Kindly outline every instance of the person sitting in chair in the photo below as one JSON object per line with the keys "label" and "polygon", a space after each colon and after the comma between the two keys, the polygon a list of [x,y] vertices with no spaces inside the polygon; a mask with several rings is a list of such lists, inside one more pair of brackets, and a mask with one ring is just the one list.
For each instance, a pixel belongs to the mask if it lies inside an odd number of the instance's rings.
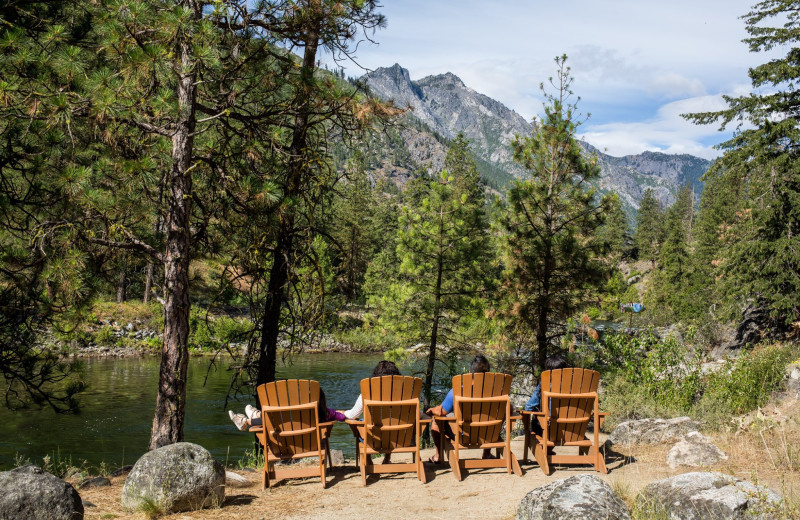
{"label": "person sitting in chair", "polygon": [[[454,409],[454,400],[453,391],[451,388],[441,405],[429,409],[425,412],[430,416],[445,416],[452,417]],[[476,355],[470,365],[470,373],[485,373],[490,371],[490,364],[487,358],[482,355]],[[441,440],[441,433],[439,430],[439,422],[433,421],[431,428],[431,432],[435,446],[438,447]],[[440,463],[438,450],[429,458],[428,462],[436,464]],[[445,423],[444,428],[445,428],[444,435],[451,439],[453,438],[453,434],[449,424]],[[483,458],[495,458],[491,453],[490,449],[485,449],[483,453]]]}
{"label": "person sitting in chair", "polygon": [[[524,411],[533,411],[537,412],[541,411],[541,382],[535,388],[531,396],[524,406]],[[555,354],[548,357],[545,361],[545,370],[554,370],[568,368],[568,364],[565,358],[560,354]],[[543,432],[541,426],[537,420],[534,420],[531,426],[534,433],[540,436]]]}

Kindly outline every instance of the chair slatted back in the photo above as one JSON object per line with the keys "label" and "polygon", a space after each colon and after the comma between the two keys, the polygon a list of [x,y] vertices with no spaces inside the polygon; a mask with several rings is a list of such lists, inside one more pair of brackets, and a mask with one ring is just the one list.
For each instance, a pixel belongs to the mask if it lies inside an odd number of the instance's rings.
{"label": "chair slatted back", "polygon": [[457,440],[464,447],[478,447],[484,443],[497,442],[505,425],[507,405],[510,393],[512,376],[505,374],[489,372],[485,373],[465,374],[453,377],[452,383],[454,402],[454,410],[457,422],[461,423],[461,438]]}
{"label": "chair slatted back", "polygon": [[[599,372],[592,370],[576,368],[567,368],[542,372],[541,378],[542,400],[542,410],[547,409],[550,417],[547,435],[548,439],[558,445],[568,442],[581,441],[585,438],[588,423],[596,406],[596,395],[600,377]],[[593,397],[562,395],[564,394],[595,394]],[[561,396],[548,394],[562,394]]]}
{"label": "chair slatted back", "polygon": [[319,450],[317,430],[318,418],[318,403],[320,391],[319,382],[312,380],[282,380],[258,386],[257,391],[262,410],[262,420],[269,450],[273,458],[288,458]]}
{"label": "chair slatted back", "polygon": [[419,416],[419,399],[422,387],[422,379],[413,377],[393,375],[363,379],[360,384],[364,411],[365,435],[365,445],[376,451],[385,453],[397,448],[414,447],[416,432],[416,422]]}

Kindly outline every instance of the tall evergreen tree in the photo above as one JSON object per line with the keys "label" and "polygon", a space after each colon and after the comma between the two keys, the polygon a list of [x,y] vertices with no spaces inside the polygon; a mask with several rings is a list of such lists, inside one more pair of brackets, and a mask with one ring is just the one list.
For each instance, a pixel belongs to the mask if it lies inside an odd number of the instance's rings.
{"label": "tall evergreen tree", "polygon": [[653,190],[648,188],[644,192],[639,207],[637,215],[637,222],[635,242],[639,254],[639,258],[643,259],[650,260],[653,265],[659,256],[661,244],[663,240],[663,221],[664,213],[660,203],[655,197]]}
{"label": "tall evergreen tree", "polygon": [[758,3],[743,17],[749,37],[744,40],[752,53],[785,49],[785,54],[748,70],[754,91],[748,95],[736,97],[723,96],[729,107],[721,111],[685,115],[689,119],[701,125],[720,122],[723,129],[732,124],[737,126],[735,136],[721,145],[725,153],[718,161],[716,171],[724,170],[742,179],[735,185],[742,187],[740,203],[731,226],[733,239],[720,258],[720,280],[728,297],[759,299],[770,309],[773,315],[789,323],[800,319],[800,181],[800,99],[798,88],[800,51],[800,11],[796,0],[765,0]]}
{"label": "tall evergreen tree", "polygon": [[486,262],[488,255],[488,231],[486,225],[482,198],[477,201],[469,195],[478,189],[461,183],[456,184],[455,177],[444,169],[437,179],[430,180],[420,204],[407,206],[400,220],[396,252],[398,263],[395,271],[385,271],[387,265],[375,264],[370,273],[373,291],[368,302],[377,309],[382,324],[406,339],[428,343],[428,353],[424,384],[425,407],[430,404],[434,370],[439,346],[444,343],[454,347],[463,340],[459,335],[459,324],[467,317],[481,310],[481,294],[486,288]]}
{"label": "tall evergreen tree", "polygon": [[517,137],[512,144],[515,159],[530,173],[530,177],[513,183],[508,193],[508,211],[500,214],[499,223],[503,233],[502,244],[505,273],[503,288],[506,313],[514,324],[531,330],[535,336],[536,348],[531,350],[531,364],[542,368],[553,344],[564,334],[567,320],[586,299],[588,293],[597,288],[608,271],[600,258],[607,252],[607,245],[594,234],[604,222],[605,203],[598,203],[589,183],[600,175],[595,159],[585,160],[575,134],[579,123],[576,104],[571,102],[573,79],[566,64],[566,56],[556,58],[557,76],[549,81],[556,91],[549,93],[542,87],[546,100],[544,117],[535,123],[532,135],[525,137]]}

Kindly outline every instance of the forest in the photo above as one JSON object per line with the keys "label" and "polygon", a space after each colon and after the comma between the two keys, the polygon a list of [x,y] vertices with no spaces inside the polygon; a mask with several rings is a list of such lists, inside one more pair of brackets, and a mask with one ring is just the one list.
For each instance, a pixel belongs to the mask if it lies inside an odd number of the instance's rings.
{"label": "forest", "polygon": [[[361,41],[371,41],[385,22],[375,0],[263,0],[250,5],[224,0],[60,2],[21,0],[0,6],[0,361],[7,407],[37,405],[68,413],[79,407],[84,384],[73,351],[91,343],[114,342],[107,320],[141,318],[160,333],[132,346],[162,356],[150,448],[183,440],[187,363],[191,351],[229,354],[233,372],[232,391],[253,395],[255,385],[275,380],[277,367],[303,352],[327,347],[384,352],[388,360],[423,359],[424,406],[436,403],[435,382],[452,374],[458,357],[480,351],[514,374],[538,375],[550,353],[565,352],[578,364],[602,366],[617,373],[608,398],[621,408],[706,413],[723,401],[728,411],[742,413],[758,406],[779,381],[779,372],[800,353],[792,340],[800,327],[800,96],[797,89],[800,30],[796,2],[766,0],[743,17],[752,53],[786,48],[786,53],[749,70],[753,94],[725,98],[726,110],[684,115],[689,121],[735,130],[706,176],[700,197],[687,185],[667,208],[648,190],[630,220],[616,195],[596,190],[599,167],[578,145],[582,117],[566,55],[557,58],[542,87],[544,106],[531,135],[517,136],[510,146],[526,175],[503,186],[482,178],[468,140],[461,135],[449,143],[444,169],[419,171],[402,187],[373,171],[381,153],[407,154],[392,129],[413,123],[404,107],[372,97],[363,83],[320,66],[322,50],[346,61]],[[709,352],[726,346],[741,322],[755,320],[759,328],[730,370],[741,370],[741,381],[703,378],[699,364]],[[621,333],[597,334],[596,320],[621,323]],[[632,319],[620,306],[642,302],[646,310]],[[764,382],[763,392],[752,392],[752,380]],[[676,329],[681,341],[657,331]]]}

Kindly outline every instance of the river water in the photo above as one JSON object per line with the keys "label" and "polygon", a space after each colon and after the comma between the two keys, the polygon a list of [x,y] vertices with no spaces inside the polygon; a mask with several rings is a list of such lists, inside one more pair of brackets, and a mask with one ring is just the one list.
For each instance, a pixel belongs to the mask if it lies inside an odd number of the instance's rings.
{"label": "river water", "polygon": [[[154,409],[159,367],[159,357],[127,359],[86,359],[85,364],[85,378],[90,388],[80,395],[81,411],[74,415],[55,414],[50,409],[30,409],[13,412],[0,407],[0,469],[10,469],[19,457],[40,465],[44,456],[70,458],[75,466],[84,461],[94,467],[105,461],[112,469],[127,464],[132,464],[147,450]],[[190,359],[188,377],[185,440],[205,447],[220,461],[234,463],[253,447],[253,435],[238,431],[229,419],[224,404],[231,378],[228,362],[218,363],[218,368],[209,370],[209,358],[198,357]],[[318,380],[325,391],[329,408],[350,409],[359,393],[359,383],[362,378],[369,377],[376,363],[382,359],[382,354],[325,353],[299,355],[291,366],[278,366],[278,378],[301,378]],[[332,448],[344,450],[346,456],[354,456],[354,444],[350,428],[342,423],[333,428]],[[228,408],[241,412],[248,400],[229,402]]]}

